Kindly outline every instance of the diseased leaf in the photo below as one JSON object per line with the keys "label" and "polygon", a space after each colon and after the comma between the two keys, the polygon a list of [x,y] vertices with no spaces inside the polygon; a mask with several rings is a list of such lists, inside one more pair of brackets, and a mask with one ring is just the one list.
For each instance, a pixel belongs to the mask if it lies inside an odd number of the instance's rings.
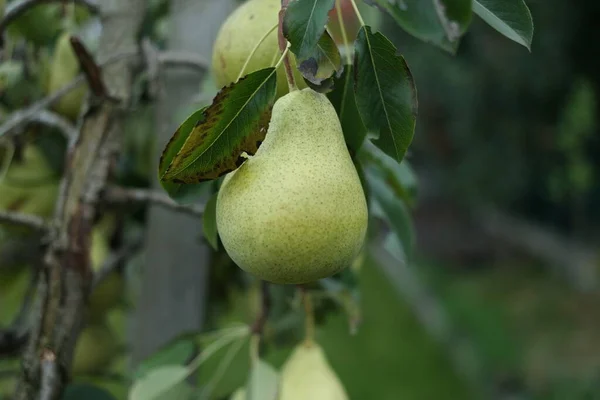
{"label": "diseased leaf", "polygon": [[453,53],[458,47],[461,35],[466,32],[472,17],[472,0],[365,0],[366,3],[377,7],[391,15],[395,20],[405,31],[421,40],[437,45],[443,49]]}
{"label": "diseased leaf", "polygon": [[357,108],[353,86],[353,65],[346,65],[340,78],[335,79],[334,90],[327,96],[335,108],[341,123],[346,143],[353,157],[363,144],[367,131],[361,119]]}
{"label": "diseased leaf", "polygon": [[203,218],[203,231],[205,239],[209,242],[213,249],[218,250],[218,234],[216,220],[216,213],[217,193],[215,193],[209,200],[206,205],[202,216]]}
{"label": "diseased leaf", "polygon": [[[181,147],[161,176],[161,181],[176,183],[197,183],[214,179],[238,168],[244,161],[243,153],[254,154],[265,137],[276,92],[276,76],[274,68],[266,68],[250,74],[233,84],[222,89],[198,120]],[[165,152],[171,153],[171,141]],[[176,142],[181,142],[181,137]]]}
{"label": "diseased leaf", "polygon": [[291,44],[291,50],[300,61],[308,59],[312,54],[320,39],[325,31],[325,26],[328,20],[328,13],[334,6],[336,0],[291,0],[288,4],[283,20],[283,33],[286,38]]}
{"label": "diseased leaf", "polygon": [[[159,164],[159,178],[164,175],[169,165],[172,163],[173,159],[181,149],[183,145],[196,125],[204,120],[204,114],[207,107],[204,107],[191,114],[178,128],[166,146],[160,159]],[[178,201],[184,201],[189,194],[196,192],[201,189],[200,185],[185,185],[178,183],[167,182],[159,179],[162,187],[171,197]]]}
{"label": "diseased leaf", "polygon": [[413,138],[415,129],[417,110],[417,98],[416,89],[412,75],[402,55],[396,55],[396,49],[390,41],[380,33],[373,34],[370,27],[364,25],[359,32],[355,45],[355,68],[354,75],[356,104],[363,122],[369,132],[377,135],[373,143],[397,161],[401,162]]}
{"label": "diseased leaf", "polygon": [[310,57],[300,62],[298,69],[314,90],[322,91],[319,88],[324,88],[325,91],[329,91],[333,86],[333,77],[340,74],[343,68],[339,51],[334,41],[331,37],[328,32],[324,32],[322,36]]}
{"label": "diseased leaf", "polygon": [[473,0],[473,11],[493,28],[508,38],[524,46],[530,51],[534,30],[533,20],[529,9],[523,0]]}

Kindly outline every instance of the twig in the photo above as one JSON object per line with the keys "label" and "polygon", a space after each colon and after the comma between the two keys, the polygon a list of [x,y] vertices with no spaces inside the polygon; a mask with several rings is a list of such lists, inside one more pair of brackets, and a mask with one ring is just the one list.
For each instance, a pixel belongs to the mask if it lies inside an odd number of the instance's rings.
{"label": "twig", "polygon": [[199,217],[203,215],[204,209],[204,205],[197,206],[185,205],[179,204],[161,192],[144,189],[132,189],[112,186],[106,190],[103,200],[106,203],[115,205],[120,204],[125,205],[148,204],[152,204],[167,208],[178,212],[187,213]]}
{"label": "twig", "polygon": [[[49,107],[76,88],[85,81],[85,75],[81,74],[68,84],[64,86],[60,89],[47,97],[38,101],[25,109],[14,112],[10,116],[0,127],[0,138],[23,126],[33,120],[45,109]],[[136,49],[116,54],[107,58],[105,61],[100,62],[100,66],[104,66],[129,58],[138,56],[138,51]]]}
{"label": "twig", "polygon": [[36,122],[47,126],[56,128],[61,131],[67,140],[71,140],[77,137],[78,131],[76,127],[68,120],[64,118],[58,114],[48,110],[41,110],[40,112],[32,116],[32,122]]}
{"label": "twig", "polygon": [[46,232],[48,228],[46,221],[42,218],[33,215],[10,211],[0,211],[0,224],[5,223],[24,227],[29,228],[35,231],[42,232]]}
{"label": "twig", "polygon": [[282,0],[282,6],[279,15],[278,40],[279,47],[282,54],[285,54],[283,62],[287,80],[290,91],[296,90],[297,89],[293,72],[291,65],[289,52],[288,55],[284,53],[288,46],[288,42],[283,33],[283,21],[289,0]]}
{"label": "twig", "polygon": [[[0,34],[3,33],[7,26],[16,19],[28,10],[38,5],[46,3],[57,2],[62,2],[65,0],[21,0],[19,1],[14,1],[7,5],[4,18],[0,22]],[[98,4],[98,0],[70,0],[77,4],[85,6],[94,14],[99,13]]]}
{"label": "twig", "polygon": [[202,72],[206,71],[209,67],[210,63],[202,57],[196,54],[188,52],[174,51],[166,51],[158,53],[158,60],[160,64],[166,67],[178,67],[178,66],[191,68],[196,69]]}
{"label": "twig", "polygon": [[270,294],[270,284],[266,281],[261,281],[261,308],[259,313],[251,328],[251,334],[262,335],[271,309],[272,300]]}
{"label": "twig", "polygon": [[88,85],[92,92],[97,97],[106,97],[107,91],[102,76],[100,68],[90,53],[79,39],[74,36],[70,36],[70,43],[77,58],[80,66],[86,78]]}
{"label": "twig", "polygon": [[40,400],[52,400],[56,398],[60,395],[59,389],[55,383],[61,379],[59,375],[59,369],[56,358],[56,354],[49,350],[45,350],[42,354],[41,367],[41,379]]}
{"label": "twig", "polygon": [[125,261],[131,257],[141,249],[142,245],[141,239],[133,242],[123,247],[117,251],[109,255],[108,259],[103,264],[99,270],[95,273],[92,285],[92,292],[96,288],[117,268]]}

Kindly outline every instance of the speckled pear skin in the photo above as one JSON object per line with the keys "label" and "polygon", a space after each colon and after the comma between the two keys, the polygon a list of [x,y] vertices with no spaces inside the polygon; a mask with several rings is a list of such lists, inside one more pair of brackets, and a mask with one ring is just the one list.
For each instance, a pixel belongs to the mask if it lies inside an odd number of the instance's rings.
{"label": "speckled pear skin", "polygon": [[305,342],[296,347],[282,368],[280,383],[280,395],[279,400],[348,400],[349,398],[342,384],[337,376],[330,366],[322,349],[317,343],[311,342]]}
{"label": "speckled pear skin", "polygon": [[[281,7],[281,0],[249,0],[238,7],[224,22],[220,29],[213,47],[212,68],[216,83],[221,87],[230,84],[236,80],[248,56],[259,41],[278,21],[278,14]],[[273,66],[280,56],[277,34],[275,29],[263,42],[252,57],[246,69],[245,74]],[[289,92],[283,65],[277,69],[277,98]],[[297,86],[301,88],[307,87],[295,64],[295,59],[292,55],[291,59]]]}
{"label": "speckled pear skin", "polygon": [[238,266],[264,280],[281,284],[298,284],[312,282],[332,275],[349,266],[361,249],[366,233],[368,214],[365,196],[356,170],[346,147],[340,123],[334,108],[326,96],[307,88],[289,93],[276,101],[266,137],[256,154],[245,162],[242,166],[225,177],[217,198],[217,224],[220,237],[228,254]]}

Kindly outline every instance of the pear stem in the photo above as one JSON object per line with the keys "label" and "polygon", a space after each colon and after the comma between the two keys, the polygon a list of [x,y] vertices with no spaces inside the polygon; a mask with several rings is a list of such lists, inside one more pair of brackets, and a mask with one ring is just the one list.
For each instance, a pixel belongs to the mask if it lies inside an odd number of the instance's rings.
{"label": "pear stem", "polygon": [[351,55],[349,49],[349,43],[345,23],[343,19],[341,4],[341,0],[336,0],[335,3],[337,17],[342,37],[343,44],[345,49],[346,61],[348,65],[352,64],[352,60]]}
{"label": "pear stem", "polygon": [[259,355],[260,335],[258,334],[253,334],[250,339],[250,347],[249,345],[250,357],[251,363],[254,364],[258,362],[259,360]]}
{"label": "pear stem", "polygon": [[240,72],[235,82],[239,81],[244,74],[250,61],[260,46],[266,39],[278,26],[278,24],[276,24],[265,33],[255,45],[246,59]]}
{"label": "pear stem", "polygon": [[350,0],[351,3],[353,7],[355,13],[358,19],[361,26],[365,26],[366,25],[359,10],[355,1],[356,0]]}
{"label": "pear stem", "polygon": [[303,300],[305,312],[305,339],[307,343],[311,343],[314,341],[315,333],[315,325],[314,310],[311,293],[303,287],[302,290]]}
{"label": "pear stem", "polygon": [[291,65],[289,54],[286,53],[289,47],[289,44],[283,34],[283,20],[287,7],[289,0],[282,0],[282,7],[279,13],[278,36],[279,48],[283,55],[284,53],[283,59],[284,67],[289,88],[290,93],[291,92],[298,89],[297,88]]}

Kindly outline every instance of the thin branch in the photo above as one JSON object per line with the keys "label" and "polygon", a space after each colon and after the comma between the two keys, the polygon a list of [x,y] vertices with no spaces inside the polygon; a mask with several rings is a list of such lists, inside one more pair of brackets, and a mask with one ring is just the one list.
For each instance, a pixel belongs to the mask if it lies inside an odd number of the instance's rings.
{"label": "thin branch", "polygon": [[[4,17],[0,22],[0,34],[3,33],[7,26],[16,19],[30,9],[40,4],[55,2],[64,2],[64,0],[22,0],[18,1],[14,1],[6,6],[6,12]],[[98,14],[99,12],[98,0],[70,0],[76,3],[86,7],[94,14]]]}
{"label": "thin branch", "polygon": [[282,0],[282,5],[279,14],[278,41],[280,51],[284,54],[284,58],[283,62],[287,80],[290,92],[297,89],[294,76],[292,66],[291,68],[290,55],[285,52],[288,46],[288,42],[283,33],[283,21],[284,17],[289,1],[290,0]]}
{"label": "thin branch", "polygon": [[46,232],[48,228],[46,221],[42,218],[33,215],[10,211],[4,211],[0,210],[0,224],[5,223],[24,227],[29,228],[35,231]]}
{"label": "thin branch", "polygon": [[270,284],[266,281],[261,281],[261,308],[259,313],[251,328],[251,333],[258,335],[262,335],[271,309],[272,302],[270,292]]}
{"label": "thin branch", "polygon": [[50,127],[57,128],[64,135],[67,140],[71,140],[77,137],[78,133],[77,129],[71,122],[60,115],[51,111],[47,110],[42,110],[33,116],[31,121],[46,125]]}
{"label": "thin branch", "polygon": [[199,70],[201,72],[205,72],[209,67],[209,62],[204,58],[196,54],[188,52],[176,51],[166,51],[158,53],[158,62],[162,65],[166,67],[178,67],[178,66],[191,68]]}
{"label": "thin branch", "polygon": [[[10,116],[0,127],[0,138],[22,127],[37,117],[42,111],[51,106],[67,94],[76,88],[85,81],[85,75],[81,73],[78,77],[57,91],[33,104],[25,109],[14,112]],[[105,61],[100,62],[100,66],[105,66],[117,62],[121,60],[138,56],[139,52],[137,48],[108,57]]]}
{"label": "thin branch", "polygon": [[56,355],[51,351],[46,349],[42,354],[41,369],[41,377],[40,400],[52,400],[59,397],[61,390],[55,383],[60,380],[59,372],[59,368],[57,364]]}
{"label": "thin branch", "polygon": [[203,215],[204,209],[204,205],[193,206],[191,205],[183,205],[179,204],[170,198],[164,193],[156,191],[144,189],[132,189],[112,186],[108,189],[105,194],[103,199],[105,203],[116,205],[120,204],[125,205],[148,204],[152,204],[167,208],[176,211],[193,215],[199,217]]}
{"label": "thin branch", "polygon": [[99,270],[95,273],[92,285],[92,292],[101,283],[117,268],[125,261],[137,253],[142,248],[142,242],[141,239],[133,242],[123,247],[117,251],[109,255],[108,259],[103,264]]}
{"label": "thin branch", "polygon": [[107,93],[106,87],[103,80],[101,70],[91,54],[82,42],[76,36],[70,36],[70,43],[77,58],[80,66],[86,78],[88,85],[92,92],[97,97],[106,97]]}

